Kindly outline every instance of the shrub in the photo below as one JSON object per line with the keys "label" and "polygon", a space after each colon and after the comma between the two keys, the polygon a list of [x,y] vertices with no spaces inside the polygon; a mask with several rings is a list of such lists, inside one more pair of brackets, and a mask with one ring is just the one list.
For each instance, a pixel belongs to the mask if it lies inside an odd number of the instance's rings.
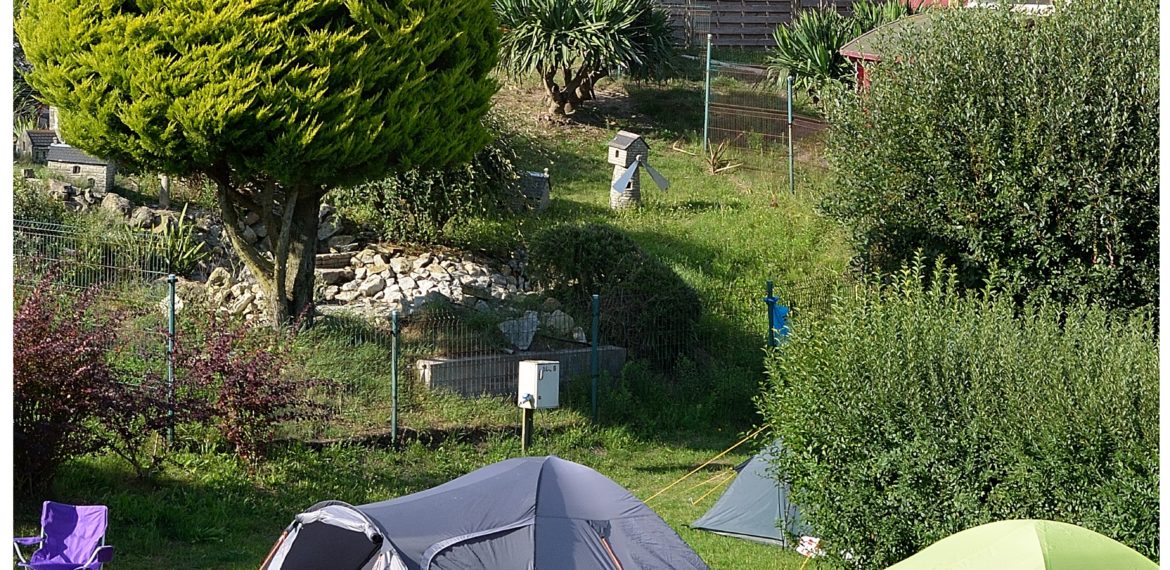
{"label": "shrub", "polygon": [[322,382],[292,375],[294,360],[293,345],[298,327],[282,328],[275,332],[267,328],[257,329],[255,322],[221,317],[212,312],[202,330],[201,338],[180,337],[176,345],[176,367],[182,370],[186,384],[209,395],[218,429],[243,461],[254,464],[261,460],[275,436],[277,424],[284,421],[308,418],[321,412],[308,398],[308,392]]}
{"label": "shrub", "polygon": [[54,199],[46,192],[18,174],[14,174],[13,183],[13,219],[61,224],[69,213],[61,201]]}
{"label": "shrub", "polygon": [[768,358],[768,381],[758,406],[787,448],[777,467],[791,479],[797,504],[833,553],[850,552],[860,567],[883,568],[946,536],[972,526],[1001,519],[1042,518],[1074,523],[1115,538],[1149,557],[1158,558],[1158,342],[1149,315],[1111,314],[1097,306],[1028,304],[1021,308],[1009,297],[989,290],[957,292],[955,270],[923,271],[920,267],[902,272],[892,284],[852,298],[841,298],[831,316],[793,328],[791,338]]}
{"label": "shrub", "polygon": [[445,227],[460,216],[500,212],[519,200],[517,154],[506,137],[500,137],[477,153],[470,162],[443,170],[414,169],[379,180],[331,192],[329,198],[344,216],[374,230],[384,238],[394,241],[433,243],[443,237]]}
{"label": "shrub", "polygon": [[620,69],[624,75],[634,78],[659,78],[672,68],[672,31],[667,13],[651,0],[494,0],[494,7],[503,30],[500,46],[500,66],[507,73],[518,76],[534,72],[539,75],[548,95],[551,113],[561,115],[572,114],[582,102],[594,98],[594,87],[599,80]]}
{"label": "shrub", "polygon": [[679,355],[687,354],[696,344],[697,326],[702,310],[698,294],[666,264],[647,253],[625,234],[611,227],[597,224],[573,225],[566,224],[543,229],[531,238],[529,245],[530,267],[536,280],[566,298],[570,306],[587,307],[591,294],[600,294],[602,306],[601,333],[603,341],[627,348],[633,357],[649,359],[660,365],[672,365]]}
{"label": "shrub", "polygon": [[880,271],[894,271],[919,248],[929,256],[942,255],[959,268],[961,283],[978,286],[996,263],[1019,279],[1024,294],[1045,296],[1062,302],[1082,297],[1113,307],[1136,307],[1156,302],[1158,278],[1158,55],[1156,2],[1144,0],[1132,4],[1061,2],[1050,16],[1029,18],[1007,10],[943,10],[933,18],[931,30],[909,35],[887,49],[890,55],[871,71],[872,84],[865,93],[843,92],[827,110],[830,128],[827,151],[837,182],[823,205],[829,214],[849,227],[862,264]]}
{"label": "shrub", "polygon": [[19,303],[13,323],[13,412],[15,476],[18,489],[41,489],[50,483],[59,465],[69,458],[98,449],[103,443],[90,428],[91,423],[117,402],[118,385],[115,373],[106,361],[105,350],[114,337],[118,316],[104,315],[95,310],[96,289],[82,294],[64,294],[53,287],[51,272]]}

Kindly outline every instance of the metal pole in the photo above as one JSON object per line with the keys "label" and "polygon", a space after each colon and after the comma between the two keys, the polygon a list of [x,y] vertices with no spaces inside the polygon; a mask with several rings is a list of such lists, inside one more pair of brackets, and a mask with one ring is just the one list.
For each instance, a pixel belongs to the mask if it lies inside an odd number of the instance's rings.
{"label": "metal pole", "polygon": [[399,348],[398,344],[399,338],[399,313],[398,309],[393,309],[391,315],[392,332],[391,345],[391,387],[392,391],[391,398],[392,407],[391,414],[392,445],[396,448],[398,447],[398,374]]}
{"label": "metal pole", "polygon": [[533,422],[533,416],[534,410],[530,408],[522,408],[522,455],[527,455],[532,442]]}
{"label": "metal pole", "polygon": [[176,288],[177,278],[175,274],[169,274],[167,278],[169,302],[168,313],[167,358],[167,395],[168,417],[166,437],[168,447],[173,444],[174,434],[174,361],[176,326]]}
{"label": "metal pole", "polygon": [[789,177],[790,193],[795,194],[794,169],[794,153],[792,132],[793,118],[793,78],[790,74],[787,78],[787,114],[788,146],[788,159]]}
{"label": "metal pole", "polygon": [[599,332],[600,300],[598,294],[593,294],[592,297],[591,366],[592,384],[591,388],[592,418],[594,423],[598,423],[598,387],[600,370],[599,347]]}
{"label": "metal pole", "polygon": [[709,116],[710,112],[711,73],[712,34],[708,33],[707,38],[706,62],[705,67],[705,91],[704,114],[703,140],[702,145],[703,153],[706,154],[708,150]]}
{"label": "metal pole", "polygon": [[770,280],[766,282],[766,296],[764,300],[767,305],[767,346],[774,347],[778,345],[773,326],[774,322],[775,307],[778,300],[774,295],[774,283]]}

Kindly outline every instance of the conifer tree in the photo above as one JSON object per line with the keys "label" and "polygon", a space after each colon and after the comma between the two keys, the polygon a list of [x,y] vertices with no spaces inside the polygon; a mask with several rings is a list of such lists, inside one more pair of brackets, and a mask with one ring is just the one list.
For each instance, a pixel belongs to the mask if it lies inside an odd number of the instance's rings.
{"label": "conifer tree", "polygon": [[[437,168],[464,161],[491,139],[481,123],[497,85],[487,77],[495,64],[498,29],[488,0],[28,0],[15,27],[33,71],[26,78],[46,102],[59,108],[63,137],[73,145],[136,170],[153,170],[180,176],[202,174],[214,181],[227,233],[236,251],[256,276],[270,301],[274,323],[285,322],[312,302],[320,198],[332,187],[357,183],[400,169],[422,166]],[[244,240],[240,219],[253,212],[265,226],[267,253]]]}

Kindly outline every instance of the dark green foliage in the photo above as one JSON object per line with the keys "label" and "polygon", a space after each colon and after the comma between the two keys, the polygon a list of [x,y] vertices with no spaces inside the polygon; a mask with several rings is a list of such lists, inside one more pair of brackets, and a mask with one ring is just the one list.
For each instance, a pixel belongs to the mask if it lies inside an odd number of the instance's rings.
{"label": "dark green foliage", "polygon": [[1099,307],[1026,304],[1021,310],[1011,298],[987,290],[960,294],[953,269],[926,274],[921,267],[895,275],[891,286],[839,300],[837,310],[823,319],[794,326],[791,338],[768,359],[769,381],[759,401],[761,410],[789,451],[779,466],[793,483],[797,501],[831,553],[851,552],[864,568],[883,568],[948,535],[978,524],[1005,519],[1038,518],[1072,522],[1114,538],[1157,560],[1158,556],[1159,484],[1157,338],[1149,315],[1114,315]]}
{"label": "dark green foliage", "polygon": [[932,19],[933,31],[908,36],[888,49],[893,54],[871,72],[872,84],[864,94],[844,92],[827,111],[831,125],[828,154],[837,176],[835,190],[824,203],[828,212],[851,229],[862,263],[876,270],[892,271],[919,248],[928,256],[942,255],[959,267],[962,284],[979,284],[994,264],[1010,272],[1027,294],[1037,294],[1063,302],[1080,297],[1112,307],[1138,307],[1158,300],[1158,43],[1156,2],[1144,0],[1134,3],[1061,3],[1052,15],[1030,19],[1005,10],[946,10]]}
{"label": "dark green foliage", "polygon": [[68,213],[63,203],[59,200],[52,198],[44,189],[36,187],[26,179],[16,173],[13,179],[13,218],[17,220],[24,220],[59,224],[64,221]]}
{"label": "dark green foliage", "polygon": [[649,359],[661,366],[672,366],[678,357],[693,350],[702,309],[698,294],[665,263],[647,253],[627,235],[611,227],[598,224],[574,225],[566,224],[543,229],[531,238],[529,244],[530,268],[538,281],[564,297],[569,306],[586,307],[592,294],[600,294],[602,306],[601,336],[603,343],[627,347],[632,357]]}
{"label": "dark green foliage", "polygon": [[514,75],[536,72],[541,76],[551,103],[551,113],[571,114],[581,102],[593,98],[593,88],[597,81],[620,70],[623,75],[634,78],[658,78],[670,69],[674,51],[671,41],[672,32],[667,13],[649,0],[495,0],[494,7],[504,32],[500,42],[500,64],[505,71]]}
{"label": "dark green foliage", "polygon": [[499,213],[519,202],[517,155],[507,138],[500,137],[477,153],[469,163],[441,169],[414,169],[353,187],[333,191],[327,196],[344,215],[365,227],[373,228],[381,237],[394,241],[433,243],[440,240],[448,223],[460,216],[487,215]]}
{"label": "dark green foliage", "polygon": [[909,4],[894,1],[880,2],[862,0],[852,4],[852,16],[843,16],[833,7],[824,7],[800,11],[790,24],[778,26],[773,35],[777,45],[766,60],[771,76],[782,81],[789,75],[793,75],[796,88],[807,90],[815,98],[826,82],[851,79],[854,72],[853,65],[840,52],[840,48],[853,39],[877,27],[914,13]]}

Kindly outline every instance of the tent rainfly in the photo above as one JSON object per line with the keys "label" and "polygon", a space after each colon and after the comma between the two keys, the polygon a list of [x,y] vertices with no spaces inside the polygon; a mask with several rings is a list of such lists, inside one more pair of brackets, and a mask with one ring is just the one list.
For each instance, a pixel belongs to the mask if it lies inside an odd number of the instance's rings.
{"label": "tent rainfly", "polygon": [[386,501],[356,507],[337,501],[320,502],[294,518],[260,570],[305,570],[325,568],[340,570],[440,570],[453,568],[623,570],[658,568],[706,570],[707,566],[661,518],[621,486],[592,469],[554,456],[511,459],[493,464],[429,490]]}
{"label": "tent rainfly", "polygon": [[789,501],[789,485],[780,482],[768,473],[768,464],[780,449],[780,442],[775,442],[747,461],[737,466],[735,479],[710,510],[690,526],[694,528],[745,539],[784,546],[791,546],[789,536],[808,534],[809,530],[800,520],[798,508]]}
{"label": "tent rainfly", "polygon": [[962,570],[985,568],[1000,570],[1156,570],[1158,566],[1132,549],[1108,537],[1072,524],[1045,520],[1007,520],[985,524],[956,533],[933,544],[916,554],[888,568],[888,570]]}

